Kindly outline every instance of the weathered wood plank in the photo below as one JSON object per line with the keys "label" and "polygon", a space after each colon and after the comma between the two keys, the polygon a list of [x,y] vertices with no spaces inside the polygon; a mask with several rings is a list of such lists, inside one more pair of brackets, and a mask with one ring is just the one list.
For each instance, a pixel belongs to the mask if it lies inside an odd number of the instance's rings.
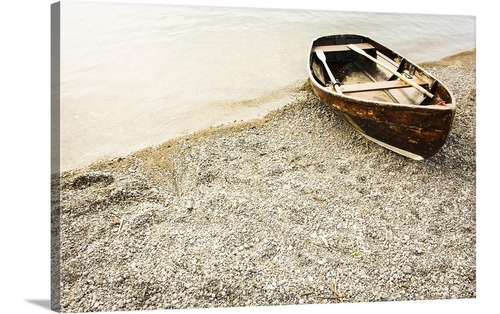
{"label": "weathered wood plank", "polygon": [[[315,50],[321,50],[324,52],[333,52],[350,51],[350,50],[347,46],[347,45],[342,44],[340,45],[331,45],[319,46],[315,47]],[[375,49],[371,44],[367,43],[357,43],[355,45],[364,50],[369,49]]]}
{"label": "weathered wood plank", "polygon": [[[378,90],[384,90],[398,88],[410,87],[412,86],[403,81],[399,80],[394,80],[392,81],[376,82],[370,83],[366,83],[347,85],[342,85],[341,88],[342,92],[347,93],[360,92]],[[427,84],[426,82],[421,79],[412,79],[412,81],[419,85],[423,86]]]}

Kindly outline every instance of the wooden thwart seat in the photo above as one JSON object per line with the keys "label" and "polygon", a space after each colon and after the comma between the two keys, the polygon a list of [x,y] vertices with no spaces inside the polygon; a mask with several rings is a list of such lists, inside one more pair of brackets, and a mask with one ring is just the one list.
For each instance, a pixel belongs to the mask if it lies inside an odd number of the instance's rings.
{"label": "wooden thwart seat", "polygon": [[[329,52],[335,52],[350,51],[350,49],[346,46],[348,45],[341,44],[339,45],[331,45],[319,46],[315,47],[315,50],[321,50],[326,53]],[[360,43],[356,44],[353,44],[364,50],[372,49],[376,49],[370,44],[368,43]]]}
{"label": "wooden thwart seat", "polygon": [[[345,93],[363,92],[367,91],[382,90],[393,89],[397,88],[412,87],[407,83],[400,80],[393,80],[389,81],[377,82],[346,85],[340,87],[342,92]],[[418,79],[412,79],[410,80],[421,86],[425,86],[429,84],[421,79],[417,78]]]}

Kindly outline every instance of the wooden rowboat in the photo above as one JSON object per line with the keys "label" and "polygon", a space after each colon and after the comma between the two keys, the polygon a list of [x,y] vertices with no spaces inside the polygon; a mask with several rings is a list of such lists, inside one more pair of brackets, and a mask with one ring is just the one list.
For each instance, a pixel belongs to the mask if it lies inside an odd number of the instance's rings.
{"label": "wooden rowboat", "polygon": [[392,50],[364,36],[350,35],[336,35],[321,37],[313,41],[309,59],[309,76],[313,89],[320,99],[329,105],[359,132],[366,137],[380,145],[405,156],[418,160],[426,159],[434,155],[443,146],[452,126],[456,106],[454,96],[443,84],[420,67]]}

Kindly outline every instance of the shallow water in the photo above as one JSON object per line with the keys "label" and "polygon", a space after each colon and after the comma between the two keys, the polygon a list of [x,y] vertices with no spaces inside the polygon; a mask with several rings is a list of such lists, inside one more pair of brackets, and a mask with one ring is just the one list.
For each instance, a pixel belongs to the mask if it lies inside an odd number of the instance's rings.
{"label": "shallow water", "polygon": [[475,48],[475,18],[467,16],[420,15],[344,12],[201,7],[154,5],[110,4],[62,2],[61,11],[61,170],[80,167],[103,158],[116,157],[185,134],[208,127],[243,119],[255,118],[285,103],[291,87],[301,85],[307,78],[307,53],[312,39],[324,35],[340,33],[364,34],[390,47],[416,62],[434,60],[461,51]]}

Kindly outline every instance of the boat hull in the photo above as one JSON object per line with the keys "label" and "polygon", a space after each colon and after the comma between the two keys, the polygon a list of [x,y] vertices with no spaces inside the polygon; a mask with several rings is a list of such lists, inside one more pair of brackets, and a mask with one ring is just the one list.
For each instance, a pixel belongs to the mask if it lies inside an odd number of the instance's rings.
{"label": "boat hull", "polygon": [[424,107],[405,107],[388,105],[346,97],[331,93],[312,83],[313,89],[320,99],[332,108],[351,125],[364,136],[380,145],[405,156],[418,160],[429,158],[438,152],[445,142],[451,127],[454,116],[454,110],[439,109]]}

